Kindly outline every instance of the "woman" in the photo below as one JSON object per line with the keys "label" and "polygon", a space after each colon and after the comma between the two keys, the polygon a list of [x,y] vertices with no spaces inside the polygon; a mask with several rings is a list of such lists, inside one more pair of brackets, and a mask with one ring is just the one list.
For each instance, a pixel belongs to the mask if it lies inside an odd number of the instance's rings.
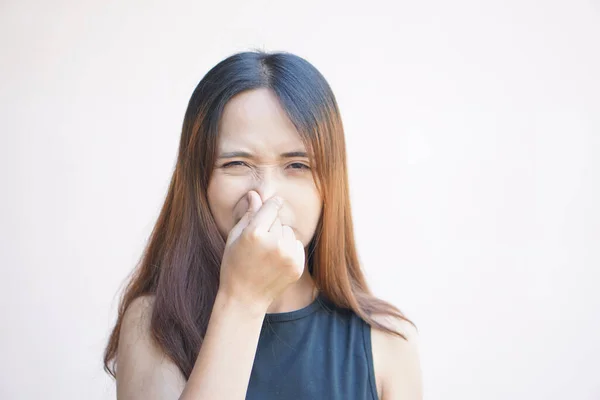
{"label": "woman", "polygon": [[105,352],[104,367],[117,381],[117,399],[329,399],[421,399],[421,380],[415,328],[397,308],[371,295],[360,267],[355,246],[349,196],[343,128],[336,100],[324,77],[307,60],[291,54],[255,51],[233,54],[210,70],[195,89],[185,114],[177,162],[165,202],[140,263],[121,300],[118,319]]}

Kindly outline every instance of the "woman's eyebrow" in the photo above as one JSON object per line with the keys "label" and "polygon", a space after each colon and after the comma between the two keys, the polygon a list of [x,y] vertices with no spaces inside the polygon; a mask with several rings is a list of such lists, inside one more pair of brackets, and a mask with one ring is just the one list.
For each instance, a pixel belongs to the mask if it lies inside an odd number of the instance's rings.
{"label": "woman's eyebrow", "polygon": [[225,158],[250,158],[254,157],[250,153],[242,151],[235,151],[231,152],[225,152],[220,154],[219,157],[220,159]]}
{"label": "woman's eyebrow", "polygon": [[306,152],[304,151],[295,151],[291,152],[282,153],[279,158],[297,158],[295,157],[302,158],[308,158],[308,156]]}
{"label": "woman's eyebrow", "polygon": [[[234,151],[232,152],[225,152],[220,154],[218,158],[220,159],[235,158],[254,158],[253,154],[243,151]],[[297,157],[304,158],[308,158],[307,152],[303,151],[291,151],[293,152],[288,152],[280,154],[280,158],[293,158]]]}

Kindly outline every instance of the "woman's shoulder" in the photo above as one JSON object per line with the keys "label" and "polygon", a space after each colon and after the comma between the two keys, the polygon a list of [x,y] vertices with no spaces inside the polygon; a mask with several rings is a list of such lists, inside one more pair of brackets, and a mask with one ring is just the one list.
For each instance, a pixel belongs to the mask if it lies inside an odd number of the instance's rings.
{"label": "woman's shoulder", "polygon": [[154,294],[146,294],[138,297],[131,301],[131,302],[127,307],[123,316],[123,323],[128,322],[144,322],[148,323],[153,309],[155,298]]}
{"label": "woman's shoulder", "polygon": [[373,315],[374,320],[400,333],[404,338],[375,327],[371,327],[371,340],[373,359],[375,366],[377,386],[382,400],[393,398],[422,399],[422,392],[421,371],[419,353],[419,339],[418,332],[414,325],[405,319],[383,315]]}
{"label": "woman's shoulder", "polygon": [[122,319],[117,354],[117,389],[118,397],[122,396],[126,398],[137,398],[133,394],[148,393],[159,393],[167,398],[179,396],[185,385],[185,379],[177,367],[165,354],[153,338],[151,328],[152,313],[155,299],[154,295],[144,295],[133,300],[126,309]]}
{"label": "woman's shoulder", "polygon": [[151,324],[152,314],[154,307],[155,295],[143,295],[132,300],[125,310],[122,317],[120,337],[128,341],[133,337],[136,338],[144,337],[149,334]]}
{"label": "woman's shoulder", "polygon": [[404,336],[404,339],[378,328],[374,327],[374,334],[381,335],[387,340],[385,341],[391,340],[392,342],[400,341],[415,343],[418,339],[418,332],[415,326],[411,322],[406,319],[394,316],[379,314],[373,314],[372,317],[375,321],[396,331]]}
{"label": "woman's shoulder", "polygon": [[126,308],[122,317],[120,329],[118,352],[122,355],[132,351],[138,352],[141,351],[149,355],[154,356],[158,355],[162,352],[152,336],[151,323],[155,300],[155,296],[151,294],[140,296],[131,301]]}
{"label": "woman's shoulder", "polygon": [[140,352],[151,354],[157,353],[157,348],[151,334],[151,323],[155,297],[152,295],[145,295],[136,298],[128,305],[122,317],[119,337],[118,358],[127,357],[134,354],[138,357]]}

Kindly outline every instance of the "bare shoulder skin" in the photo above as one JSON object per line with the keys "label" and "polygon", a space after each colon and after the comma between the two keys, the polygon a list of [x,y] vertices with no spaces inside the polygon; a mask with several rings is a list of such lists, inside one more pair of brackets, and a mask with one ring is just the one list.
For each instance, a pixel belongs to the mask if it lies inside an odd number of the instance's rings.
{"label": "bare shoulder skin", "polygon": [[422,376],[419,355],[417,330],[409,323],[396,318],[386,317],[379,317],[382,323],[390,323],[407,337],[408,341],[396,336],[375,328],[371,328],[373,360],[378,396],[380,400],[422,400],[423,396],[422,381]]}
{"label": "bare shoulder skin", "polygon": [[117,400],[159,400],[179,399],[186,383],[184,376],[177,367],[154,343],[150,335],[150,320],[154,299],[148,295],[134,300],[127,310],[123,318],[116,361]]}

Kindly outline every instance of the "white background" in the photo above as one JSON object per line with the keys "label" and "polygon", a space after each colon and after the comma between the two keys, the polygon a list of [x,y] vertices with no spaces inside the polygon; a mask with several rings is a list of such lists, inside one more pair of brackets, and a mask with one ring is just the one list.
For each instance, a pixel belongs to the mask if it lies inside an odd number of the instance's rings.
{"label": "white background", "polygon": [[109,1],[13,1],[0,2],[0,170],[2,180],[0,239],[2,266],[0,399],[113,399],[115,383],[102,371],[102,353],[116,316],[118,292],[140,255],[163,200],[174,165],[184,112],[194,87],[211,66],[235,52],[254,48],[291,51],[306,58],[326,76],[338,99],[346,132],[352,200],[360,256],[374,292],[399,306],[419,327],[426,399],[600,399],[600,4],[596,1],[373,1],[365,2],[269,1],[205,2]]}

